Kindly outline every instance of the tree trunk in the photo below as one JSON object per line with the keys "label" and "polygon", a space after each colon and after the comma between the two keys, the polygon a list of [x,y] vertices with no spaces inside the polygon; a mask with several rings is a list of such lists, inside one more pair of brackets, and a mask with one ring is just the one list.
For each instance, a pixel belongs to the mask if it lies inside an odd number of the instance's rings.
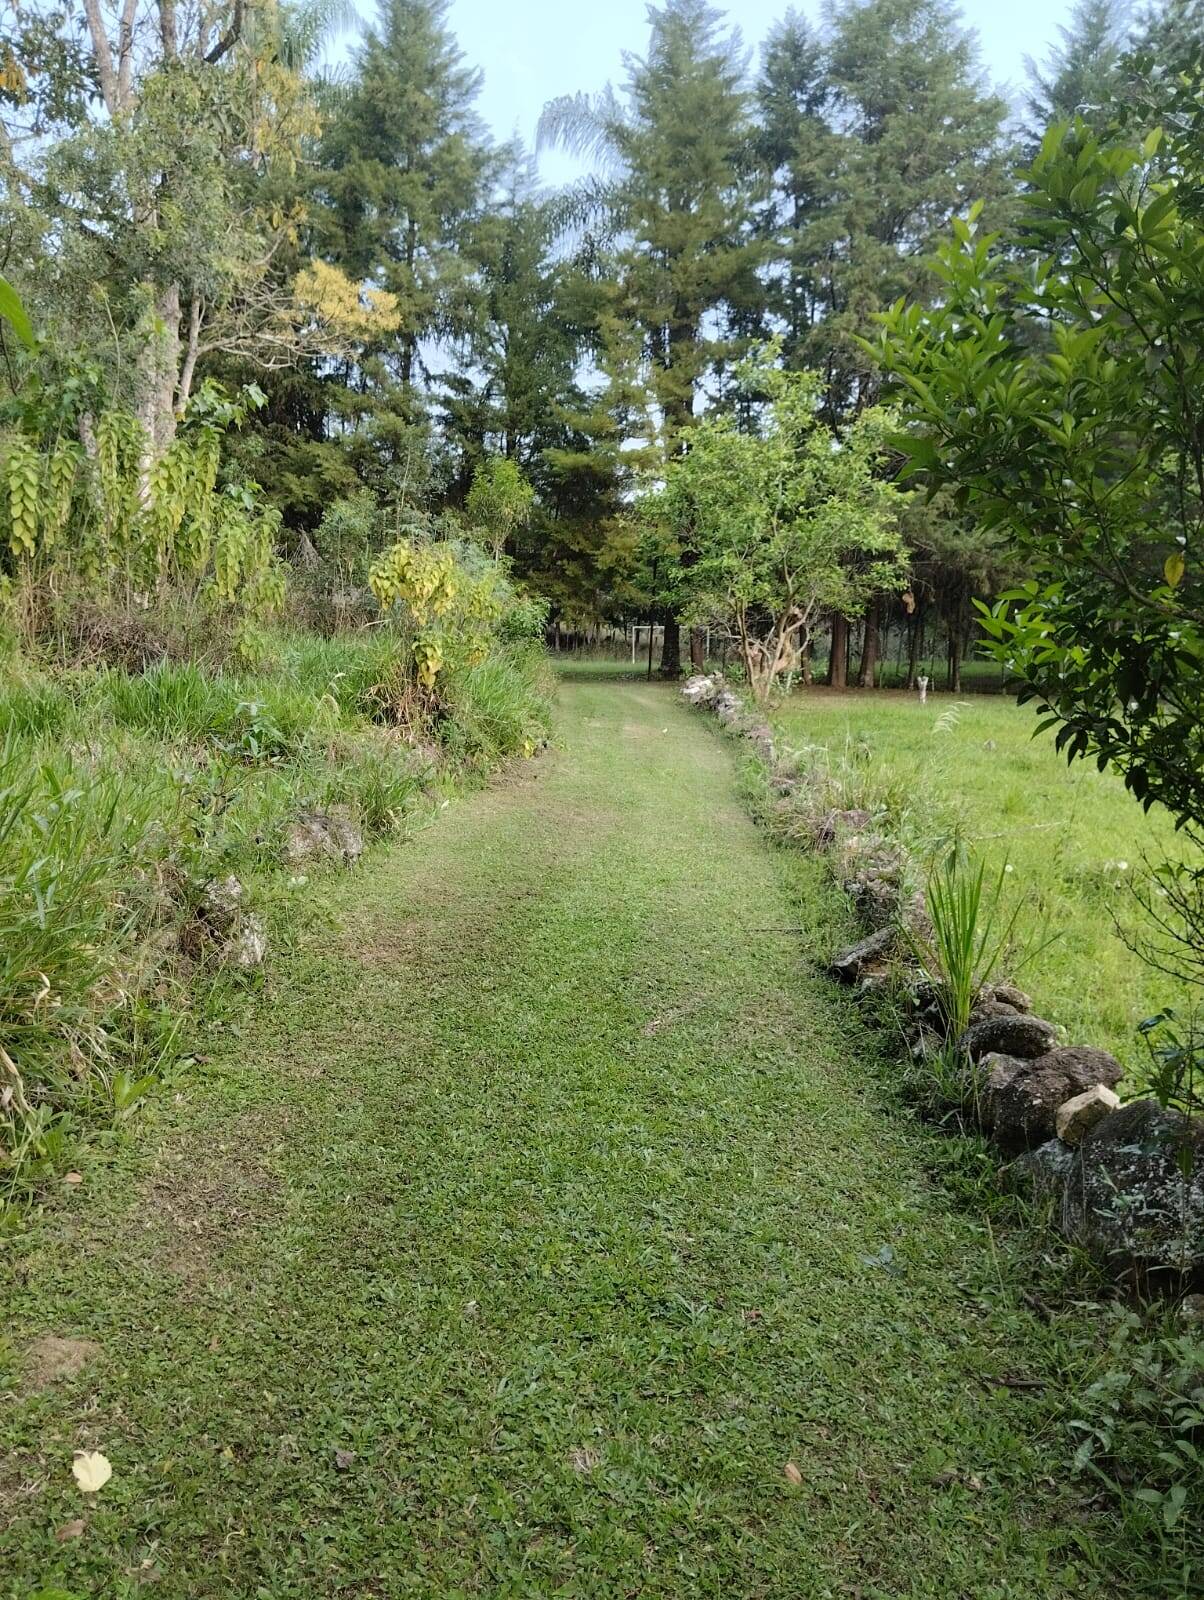
{"label": "tree trunk", "polygon": [[691,629],[689,643],[691,667],[693,672],[700,674],[705,672],[705,629],[695,627]]}
{"label": "tree trunk", "polygon": [[681,653],[680,626],[676,617],[666,614],[663,626],[663,645],[659,673],[662,678],[672,679],[681,676]]}
{"label": "tree trunk", "polygon": [[924,627],[924,609],[921,604],[910,619],[908,665],[904,688],[911,689],[916,688],[919,672],[919,664],[923,649]]}
{"label": "tree trunk", "polygon": [[145,493],[151,467],[158,461],[171,443],[176,431],[175,403],[180,375],[181,345],[181,302],[178,284],[172,284],[158,291],[155,300],[153,324],[148,328],[138,358],[136,414],[145,434],[145,448],[140,470],[142,488]]}
{"label": "tree trunk", "polygon": [[880,601],[875,597],[867,611],[864,623],[863,647],[857,681],[859,687],[872,688],[876,686],[876,678],[880,647]]}
{"label": "tree trunk", "polygon": [[801,678],[804,686],[810,687],[813,681],[812,664],[812,657],[813,645],[809,636],[803,647],[800,656],[800,666]]}
{"label": "tree trunk", "polygon": [[961,668],[962,656],[960,631],[956,623],[951,623],[949,638],[948,685],[949,692],[957,693],[961,692]]}
{"label": "tree trunk", "polygon": [[848,630],[848,621],[844,616],[837,614],[832,617],[831,630],[831,646],[827,682],[830,687],[844,689],[847,685]]}

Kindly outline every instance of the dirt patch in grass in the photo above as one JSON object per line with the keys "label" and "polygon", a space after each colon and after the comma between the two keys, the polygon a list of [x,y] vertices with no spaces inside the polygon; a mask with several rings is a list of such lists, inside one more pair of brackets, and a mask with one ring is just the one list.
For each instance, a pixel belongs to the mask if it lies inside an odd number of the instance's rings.
{"label": "dirt patch in grass", "polygon": [[219,1260],[224,1248],[251,1231],[268,1227],[281,1208],[282,1184],[263,1157],[271,1142],[279,1142],[288,1124],[288,1111],[280,1107],[264,1107],[243,1113],[217,1130],[209,1128],[178,1137],[160,1153],[142,1188],[139,1213],[145,1220],[145,1246],[168,1274],[189,1288],[210,1285],[220,1277]]}
{"label": "dirt patch in grass", "polygon": [[101,1346],[90,1339],[60,1336],[48,1333],[37,1338],[26,1348],[22,1363],[26,1389],[30,1392],[42,1391],[60,1380],[75,1378],[100,1354]]}

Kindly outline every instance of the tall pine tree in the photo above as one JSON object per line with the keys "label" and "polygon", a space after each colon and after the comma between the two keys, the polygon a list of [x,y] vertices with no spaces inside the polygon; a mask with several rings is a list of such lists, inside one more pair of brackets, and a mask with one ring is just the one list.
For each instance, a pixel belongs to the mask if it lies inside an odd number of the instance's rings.
{"label": "tall pine tree", "polygon": [[[756,269],[764,251],[752,230],[756,192],[748,158],[751,110],[740,35],[723,31],[722,15],[702,0],[671,0],[649,9],[650,37],[645,55],[626,57],[628,75],[623,100],[608,90],[600,97],[572,96],[550,104],[541,122],[541,138],[605,154],[609,178],[590,196],[607,217],[618,243],[615,264],[627,317],[640,330],[645,378],[660,420],[663,449],[669,454],[680,448],[707,376],[721,370],[733,353],[732,320],[761,294]],[[674,616],[666,615],[662,670],[669,675],[680,670],[679,632]]]}
{"label": "tall pine tree", "polygon": [[474,108],[482,74],[467,67],[446,22],[449,0],[382,0],[379,18],[355,55],[353,86],[326,138],[324,154],[333,227],[331,242],[345,268],[361,277],[374,276],[398,298],[401,324],[391,355],[395,374],[408,398],[424,372],[423,350],[429,341],[456,337],[471,324],[475,290],[469,244],[496,170],[496,158]]}
{"label": "tall pine tree", "polygon": [[1030,56],[1024,59],[1031,85],[1027,101],[1028,123],[1026,132],[1033,146],[1038,146],[1048,125],[1078,116],[1088,121],[1105,122],[1124,81],[1121,65],[1127,9],[1116,0],[1077,0],[1068,24],[1057,27],[1060,42],[1051,47],[1042,66]]}

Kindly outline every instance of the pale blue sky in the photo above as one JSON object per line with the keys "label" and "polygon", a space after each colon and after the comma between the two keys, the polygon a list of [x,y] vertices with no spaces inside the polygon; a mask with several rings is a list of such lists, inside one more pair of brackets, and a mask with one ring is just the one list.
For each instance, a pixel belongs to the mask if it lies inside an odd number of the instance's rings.
{"label": "pale blue sky", "polygon": [[[595,4],[558,0],[453,0],[449,18],[467,60],[485,71],[480,111],[500,139],[517,132],[533,147],[537,119],[544,103],[558,94],[597,89],[623,78],[622,51],[642,52],[647,36],[645,0],[603,0]],[[1015,91],[1023,85],[1025,53],[1041,58],[1070,11],[1070,0],[963,0],[963,15],[979,35],[984,67],[1000,89]],[[784,14],[789,0],[744,0],[725,9],[755,56],[770,25]],[[577,166],[558,154],[543,154],[540,174],[546,182],[560,181]],[[814,19],[822,14],[822,0],[795,0],[795,8]],[[374,16],[373,0],[356,0],[361,15]]]}

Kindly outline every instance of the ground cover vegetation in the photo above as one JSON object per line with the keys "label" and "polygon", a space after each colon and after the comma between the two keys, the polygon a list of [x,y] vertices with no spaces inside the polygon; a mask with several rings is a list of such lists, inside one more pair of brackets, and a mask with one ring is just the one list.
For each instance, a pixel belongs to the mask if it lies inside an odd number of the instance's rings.
{"label": "ground cover vegetation", "polygon": [[[362,27],[334,2],[39,1],[0,10],[0,1225],[14,1270],[2,1506],[18,1537],[12,1596],[200,1592],[217,1561],[223,1592],[782,1593],[809,1561],[817,1594],[1194,1593],[1201,1574],[1201,1360],[1190,1274],[1204,1271],[1204,1037],[1191,999],[1204,975],[1200,351],[1204,311],[1204,25],[1198,0],[1160,0],[1135,16],[1082,0],[1012,116],[948,0],[837,0],[818,27],[788,12],[755,56],[703,0],[666,0],[616,89],[550,102],[538,132],[593,168],[561,193],[541,191],[529,153],[489,136],[443,0],[385,0]],[[1027,981],[1062,1030],[1114,1048],[1177,1141],[1168,1176],[1200,1245],[1164,1300],[1105,1310],[1103,1280],[994,1187],[969,1032],[1005,1018],[1050,1046],[1058,1030],[996,989],[1035,951]],[[926,993],[908,1064],[809,968],[854,921],[817,862],[772,856],[740,817],[725,754],[653,685],[568,683],[561,754],[428,830],[466,785],[549,742],[548,634],[658,624],[666,678],[719,649],[738,688],[710,678],[705,699],[751,740],[758,813],[843,862],[862,923],[903,948]],[[911,689],[936,653],[956,695],[980,645],[1022,704],[846,699],[895,673]],[[970,1136],[957,1150],[908,1119],[949,1107]],[[342,872],[386,837],[411,841],[373,877]],[[321,65],[341,29],[346,68]]]}
{"label": "ground cover vegetation", "polygon": [[[13,1245],[0,1451],[6,1600],[49,1585],[73,1594],[381,1591],[502,1594],[828,1595],[852,1584],[889,1596],[1189,1595],[1191,1527],[1140,1498],[1166,1488],[1164,1408],[1191,1404],[1188,1353],[1173,1364],[1123,1309],[1102,1309],[1070,1259],[984,1192],[979,1164],[900,1112],[890,1054],[809,957],[851,925],[815,859],[770,849],[745,814],[731,751],[657,685],[594,681],[584,669],[561,688],[556,758],[473,795],[370,873],[328,875],[319,891],[336,933],[291,949],[262,1003],[212,1036],[208,1061],[150,1104],[136,1138],[97,1152],[61,1206]],[[109,1460],[113,1478],[86,1498],[71,1477],[72,1447]],[[85,1342],[26,1363],[24,1349],[49,1328]],[[1081,1474],[1069,1469],[1086,1427],[1108,1439]]]}

